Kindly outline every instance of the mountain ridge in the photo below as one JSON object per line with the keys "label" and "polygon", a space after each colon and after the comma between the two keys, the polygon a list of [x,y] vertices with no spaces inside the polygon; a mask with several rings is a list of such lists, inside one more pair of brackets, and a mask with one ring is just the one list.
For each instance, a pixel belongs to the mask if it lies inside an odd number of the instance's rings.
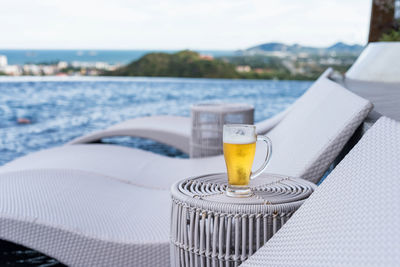
{"label": "mountain ridge", "polygon": [[259,45],[253,46],[244,50],[242,50],[236,52],[245,54],[270,53],[276,52],[287,53],[302,53],[319,54],[336,52],[337,53],[344,53],[359,54],[364,48],[364,46],[357,44],[350,45],[343,42],[338,42],[330,46],[326,47],[320,47],[304,46],[299,44],[295,44],[289,45],[284,43],[278,42],[270,42],[264,43]]}

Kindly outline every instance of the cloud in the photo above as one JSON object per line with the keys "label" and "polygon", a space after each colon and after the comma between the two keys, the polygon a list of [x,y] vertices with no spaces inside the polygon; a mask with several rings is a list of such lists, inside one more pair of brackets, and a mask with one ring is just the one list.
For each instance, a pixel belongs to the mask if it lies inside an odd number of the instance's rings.
{"label": "cloud", "polygon": [[51,0],[14,0],[0,3],[0,16],[1,48],[31,48],[146,49],[180,49],[184,48],[201,49],[239,49],[269,41],[277,41],[320,46],[329,45],[338,40],[352,43],[365,43],[367,39],[370,11],[370,1],[358,0],[339,0],[333,1],[299,0],[206,0],[198,1],[188,0],[148,1],[128,0],[71,0],[67,1]]}

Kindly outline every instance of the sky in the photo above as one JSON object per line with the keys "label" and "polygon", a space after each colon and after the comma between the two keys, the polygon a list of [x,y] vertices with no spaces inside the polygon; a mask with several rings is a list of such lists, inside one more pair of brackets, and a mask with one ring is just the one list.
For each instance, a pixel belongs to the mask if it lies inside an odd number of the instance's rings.
{"label": "sky", "polygon": [[328,46],[340,41],[352,44],[366,44],[369,27],[371,0],[166,0],[160,1],[148,0],[0,0],[0,49],[172,49],[230,50],[243,49],[266,42],[281,42],[289,44],[298,43],[303,45],[320,46]]}

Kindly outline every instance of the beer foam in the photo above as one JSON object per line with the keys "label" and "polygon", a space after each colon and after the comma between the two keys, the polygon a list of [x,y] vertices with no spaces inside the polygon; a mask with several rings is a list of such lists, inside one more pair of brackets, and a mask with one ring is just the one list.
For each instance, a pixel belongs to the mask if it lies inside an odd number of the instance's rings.
{"label": "beer foam", "polygon": [[223,136],[223,141],[224,143],[235,144],[247,144],[256,142],[256,136],[254,135],[243,135],[228,133],[224,133]]}

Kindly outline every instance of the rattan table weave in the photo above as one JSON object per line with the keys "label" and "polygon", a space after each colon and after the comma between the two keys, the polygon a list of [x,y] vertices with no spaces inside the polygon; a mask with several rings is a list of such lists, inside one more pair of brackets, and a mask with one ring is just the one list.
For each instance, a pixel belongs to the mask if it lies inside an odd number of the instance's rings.
{"label": "rattan table weave", "polygon": [[172,201],[171,228],[170,232],[171,244],[171,266],[237,266],[249,257],[279,230],[282,226],[311,194],[317,186],[303,179],[271,174],[264,174],[252,180],[250,186],[254,195],[247,198],[233,198],[226,196],[225,191],[227,184],[226,174],[212,174],[183,180],[174,184],[171,189]]}

